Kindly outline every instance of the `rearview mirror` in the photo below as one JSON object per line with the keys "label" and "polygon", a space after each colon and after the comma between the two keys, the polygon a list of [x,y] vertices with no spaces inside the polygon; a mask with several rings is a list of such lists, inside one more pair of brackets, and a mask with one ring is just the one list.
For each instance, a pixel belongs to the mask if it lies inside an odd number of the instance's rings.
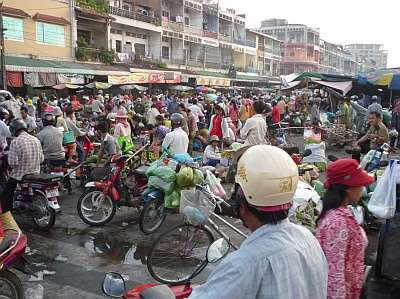
{"label": "rearview mirror", "polygon": [[105,276],[102,287],[103,293],[107,295],[108,296],[116,298],[121,298],[126,292],[126,288],[125,281],[121,275],[117,273],[113,272],[108,272]]}
{"label": "rearview mirror", "polygon": [[224,238],[220,238],[212,243],[209,247],[206,254],[207,258],[208,263],[215,263],[224,258],[229,251],[230,247],[230,245]]}

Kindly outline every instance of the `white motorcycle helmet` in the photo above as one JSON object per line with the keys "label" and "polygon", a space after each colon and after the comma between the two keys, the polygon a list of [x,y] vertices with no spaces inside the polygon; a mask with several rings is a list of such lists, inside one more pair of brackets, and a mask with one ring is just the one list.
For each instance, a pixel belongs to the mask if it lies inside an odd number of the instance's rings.
{"label": "white motorcycle helmet", "polygon": [[247,148],[237,161],[235,173],[235,181],[241,188],[248,203],[262,209],[260,210],[271,211],[270,207],[278,207],[275,210],[283,209],[292,203],[297,186],[298,180],[298,170],[297,166],[289,155],[280,148],[268,145],[258,145]]}

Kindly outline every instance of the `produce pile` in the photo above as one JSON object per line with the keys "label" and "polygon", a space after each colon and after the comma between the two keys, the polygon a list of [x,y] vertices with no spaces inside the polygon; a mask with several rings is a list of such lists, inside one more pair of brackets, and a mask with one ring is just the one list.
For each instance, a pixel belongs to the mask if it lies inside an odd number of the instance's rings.
{"label": "produce pile", "polygon": [[181,191],[191,189],[196,185],[204,183],[204,176],[201,170],[185,166],[177,167],[176,171],[172,166],[164,165],[161,160],[159,160],[152,163],[146,173],[148,180],[148,189],[143,193],[148,194],[153,189],[161,190],[165,194],[164,200],[166,208],[176,208],[180,206]]}

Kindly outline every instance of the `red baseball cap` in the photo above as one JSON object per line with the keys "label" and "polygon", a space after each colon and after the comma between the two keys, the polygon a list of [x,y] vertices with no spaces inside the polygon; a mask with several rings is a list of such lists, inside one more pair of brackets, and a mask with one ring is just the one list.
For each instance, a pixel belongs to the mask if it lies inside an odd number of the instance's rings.
{"label": "red baseball cap", "polygon": [[346,158],[344,159],[340,159],[330,164],[327,170],[327,175],[326,179],[324,183],[324,187],[327,188],[334,184],[340,184],[351,187],[356,187],[367,186],[373,183],[376,180],[360,167],[360,165],[357,161],[353,159]]}

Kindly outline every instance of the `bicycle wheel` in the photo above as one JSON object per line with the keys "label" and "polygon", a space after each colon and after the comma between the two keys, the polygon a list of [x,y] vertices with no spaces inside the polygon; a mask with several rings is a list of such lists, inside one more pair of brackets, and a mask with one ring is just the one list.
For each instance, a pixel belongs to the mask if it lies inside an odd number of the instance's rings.
{"label": "bicycle wheel", "polygon": [[150,250],[147,261],[147,268],[154,279],[164,284],[180,284],[187,280],[195,271],[200,265],[206,261],[206,256],[207,250],[214,240],[214,238],[210,230],[203,226],[195,226],[188,224],[181,224],[160,235],[153,244]]}

